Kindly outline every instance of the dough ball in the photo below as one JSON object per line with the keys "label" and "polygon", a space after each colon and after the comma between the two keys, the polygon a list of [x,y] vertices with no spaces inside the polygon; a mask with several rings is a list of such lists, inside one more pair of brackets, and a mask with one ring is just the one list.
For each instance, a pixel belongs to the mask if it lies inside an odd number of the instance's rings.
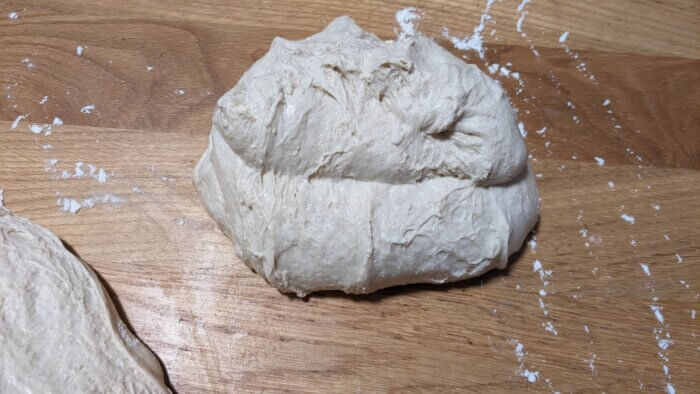
{"label": "dough ball", "polygon": [[412,283],[442,283],[466,279],[507,264],[508,256],[517,251],[538,218],[538,198],[534,178],[527,164],[527,152],[507,97],[500,86],[476,67],[457,58],[425,36],[413,35],[386,42],[362,30],[348,17],[338,18],[318,34],[297,42],[275,37],[269,52],[244,74],[236,86],[217,101],[208,148],[194,171],[194,182],[209,213],[233,242],[238,257],[280,290],[301,296],[317,290],[341,290],[348,293],[367,293],[389,286]]}
{"label": "dough ball", "polygon": [[0,207],[0,372],[0,393],[47,393],[51,392],[84,393],[116,392],[123,393],[170,393],[163,381],[163,373],[155,356],[134,336],[120,319],[109,297],[92,270],[67,250],[59,239],[49,231],[23,218],[17,217]]}

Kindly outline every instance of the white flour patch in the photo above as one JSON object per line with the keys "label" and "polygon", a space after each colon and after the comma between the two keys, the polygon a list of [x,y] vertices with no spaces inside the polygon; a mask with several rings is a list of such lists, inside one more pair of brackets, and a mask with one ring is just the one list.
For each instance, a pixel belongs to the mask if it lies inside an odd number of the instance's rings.
{"label": "white flour patch", "polygon": [[39,134],[43,132],[44,132],[45,128],[47,128],[50,126],[47,124],[43,125],[31,124],[29,127],[30,131],[35,134]]}
{"label": "white flour patch", "polygon": [[557,336],[558,334],[558,333],[554,325],[551,321],[547,321],[549,322],[543,323],[543,325],[547,331],[551,332],[553,335]]}
{"label": "white flour patch", "polygon": [[643,271],[647,276],[651,276],[651,273],[648,265],[643,263],[640,263],[640,265]]}
{"label": "white flour patch", "polygon": [[656,318],[659,323],[664,323],[664,317],[662,313],[661,312],[662,307],[655,305],[650,305],[650,308],[651,310],[654,314]]}
{"label": "white flour patch", "polygon": [[60,211],[75,214],[82,209],[92,208],[98,205],[105,204],[117,205],[124,201],[123,199],[117,196],[108,193],[106,194],[98,194],[88,198],[84,199],[81,201],[69,198],[58,198],[57,203],[60,207]]}
{"label": "white flour patch", "polygon": [[86,47],[81,46],[77,46],[76,51],[76,55],[78,56],[82,56],[83,52]]}
{"label": "white flour patch", "polygon": [[29,70],[33,70],[36,66],[29,58],[26,58],[24,59],[20,62],[26,65],[26,66]]}
{"label": "white flour patch", "polygon": [[[681,256],[677,253],[675,254],[678,265],[679,264],[683,263],[684,260],[682,256]],[[665,236],[667,239],[668,241],[668,237],[666,233]]]}
{"label": "white flour patch", "polygon": [[520,15],[516,23],[516,30],[521,33],[522,33],[522,24],[527,13],[527,11],[525,11],[525,8],[530,1],[531,0],[522,0],[522,1],[518,7],[516,12],[520,14]]}
{"label": "white flour patch", "polygon": [[45,104],[48,100],[48,96],[43,96],[41,100],[38,103],[42,105]]}
{"label": "white flour patch", "polygon": [[96,108],[94,104],[89,104],[81,108],[80,112],[85,114],[89,114],[96,109],[94,108]]}
{"label": "white flour patch", "polygon": [[487,22],[492,19],[490,12],[491,8],[495,1],[496,0],[488,0],[484,11],[480,19],[480,23],[475,27],[471,36],[460,39],[454,36],[450,36],[448,28],[442,27],[442,34],[445,38],[449,39],[456,49],[463,51],[475,51],[481,59],[484,59],[485,53],[484,43],[482,34]]}
{"label": "white flour patch", "polygon": [[597,373],[595,365],[595,362],[597,358],[597,355],[594,353],[590,353],[591,355],[590,359],[586,360],[588,362],[588,366],[591,371],[592,374],[596,374]]}
{"label": "white flour patch", "polygon": [[12,129],[16,129],[20,122],[21,121],[27,117],[24,115],[19,115],[12,123],[10,128]]}
{"label": "white flour patch", "polygon": [[630,224],[634,224],[635,222],[635,217],[625,214],[621,214],[621,219]]}
{"label": "white flour patch", "polygon": [[146,66],[146,70],[149,72],[153,70],[155,68],[152,66]]}
{"label": "white flour patch", "polygon": [[416,7],[409,7],[403,9],[396,12],[395,16],[396,20],[400,27],[401,31],[398,33],[399,37],[405,37],[415,35],[417,31],[417,23],[421,17],[417,11]]}
{"label": "white flour patch", "polygon": [[8,14],[8,18],[12,20],[17,20],[18,18],[19,17],[17,12],[13,11],[12,11]]}
{"label": "white flour patch", "polygon": [[52,125],[55,126],[60,126],[64,124],[61,118],[55,117],[53,120]]}
{"label": "white flour patch", "polygon": [[178,89],[174,90],[175,91],[173,92],[177,95],[181,96],[185,94],[185,90],[183,89]]}
{"label": "white flour patch", "polygon": [[526,130],[523,122],[519,122],[518,124],[518,128],[520,133],[523,138],[526,138],[528,133],[527,132]]}
{"label": "white flour patch", "polygon": [[529,383],[535,383],[538,379],[540,375],[539,371],[531,371],[525,367],[524,359],[526,354],[524,350],[524,346],[516,339],[510,339],[506,341],[514,346],[514,353],[519,363],[519,369],[515,372],[520,376],[525,377]]}
{"label": "white flour patch", "polygon": [[567,31],[563,33],[562,33],[559,38],[559,43],[565,43],[570,33]]}
{"label": "white flour patch", "polygon": [[4,189],[0,189],[0,208],[4,208]]}
{"label": "white flour patch", "polygon": [[531,250],[533,253],[536,252],[537,248],[537,242],[535,236],[534,236],[528,241],[528,245]]}

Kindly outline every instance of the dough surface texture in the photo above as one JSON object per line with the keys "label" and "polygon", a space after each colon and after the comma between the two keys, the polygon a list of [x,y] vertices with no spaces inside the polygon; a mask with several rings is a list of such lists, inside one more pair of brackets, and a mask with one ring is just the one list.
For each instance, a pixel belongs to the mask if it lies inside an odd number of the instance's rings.
{"label": "dough surface texture", "polygon": [[420,33],[385,42],[362,30],[348,17],[339,17],[318,34],[297,42],[275,37],[269,51],[246,72],[235,87],[219,99],[214,115],[209,146],[195,169],[193,179],[207,210],[234,244],[238,257],[280,290],[301,295],[320,290],[341,290],[348,293],[367,293],[390,286],[413,283],[442,283],[466,279],[507,264],[509,255],[517,251],[538,219],[539,204],[534,178],[527,164],[527,151],[508,100],[500,85],[472,65],[465,63]]}
{"label": "dough surface texture", "polygon": [[12,214],[0,207],[0,393],[50,393],[54,392],[77,393],[115,392],[124,393],[170,393],[163,381],[163,373],[155,357],[145,345],[132,335],[118,316],[116,309],[93,271],[65,248],[60,239],[44,228]]}

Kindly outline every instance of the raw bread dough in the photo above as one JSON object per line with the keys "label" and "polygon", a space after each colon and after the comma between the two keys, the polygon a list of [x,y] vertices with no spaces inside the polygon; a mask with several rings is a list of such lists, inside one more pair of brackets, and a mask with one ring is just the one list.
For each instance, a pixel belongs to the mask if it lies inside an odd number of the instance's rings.
{"label": "raw bread dough", "polygon": [[44,393],[55,392],[78,393],[113,392],[128,393],[169,393],[163,381],[163,373],[154,355],[133,335],[119,318],[114,306],[93,271],[68,251],[54,234],[26,219],[14,216],[4,209],[0,209],[0,393]]}
{"label": "raw bread dough", "polygon": [[238,256],[280,290],[302,296],[312,291],[337,289],[350,293],[367,293],[389,286],[419,282],[440,283],[466,279],[507,264],[509,255],[517,251],[538,218],[538,198],[534,178],[527,164],[527,152],[504,89],[474,66],[463,62],[423,35],[412,35],[386,42],[362,30],[348,17],[340,17],[315,36],[297,42],[275,37],[268,53],[251,67],[233,89],[220,98],[214,116],[209,146],[194,172],[194,182],[208,211],[234,243]]}

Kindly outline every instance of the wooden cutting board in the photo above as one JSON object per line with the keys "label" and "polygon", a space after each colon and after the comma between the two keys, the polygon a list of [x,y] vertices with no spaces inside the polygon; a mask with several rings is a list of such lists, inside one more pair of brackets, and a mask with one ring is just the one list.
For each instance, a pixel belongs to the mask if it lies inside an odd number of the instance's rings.
{"label": "wooden cutting board", "polygon": [[[407,5],[399,2],[275,1],[240,2],[138,1],[39,0],[0,3],[0,182],[6,207],[51,229],[100,274],[133,330],[161,359],[173,388],[180,392],[291,391],[317,392],[454,391],[630,392],[635,390],[698,392],[700,356],[696,315],[700,286],[700,48],[698,1],[531,1],[518,10],[521,1],[495,2],[484,19],[485,58],[456,50],[440,30],[458,38],[469,37],[484,15],[485,1],[420,1],[421,30],[486,71],[489,64],[507,91],[523,123],[542,200],[542,216],[531,243],[511,259],[508,269],[446,286],[417,285],[394,288],[361,297],[328,292],[302,300],[281,294],[236,259],[230,243],[204,211],[191,181],[191,171],[206,146],[215,100],[234,85],[242,73],[266,51],[274,35],[298,39],[318,31],[336,16],[350,14],[362,26],[386,39],[395,36],[394,13]],[[51,123],[56,116],[64,122],[48,135],[32,133],[29,126]],[[60,211],[67,198],[88,206],[73,214]],[[83,162],[84,178],[74,179],[76,162]],[[12,123],[19,115],[27,115],[13,130]],[[99,169],[105,170],[106,183],[98,180]]]}

